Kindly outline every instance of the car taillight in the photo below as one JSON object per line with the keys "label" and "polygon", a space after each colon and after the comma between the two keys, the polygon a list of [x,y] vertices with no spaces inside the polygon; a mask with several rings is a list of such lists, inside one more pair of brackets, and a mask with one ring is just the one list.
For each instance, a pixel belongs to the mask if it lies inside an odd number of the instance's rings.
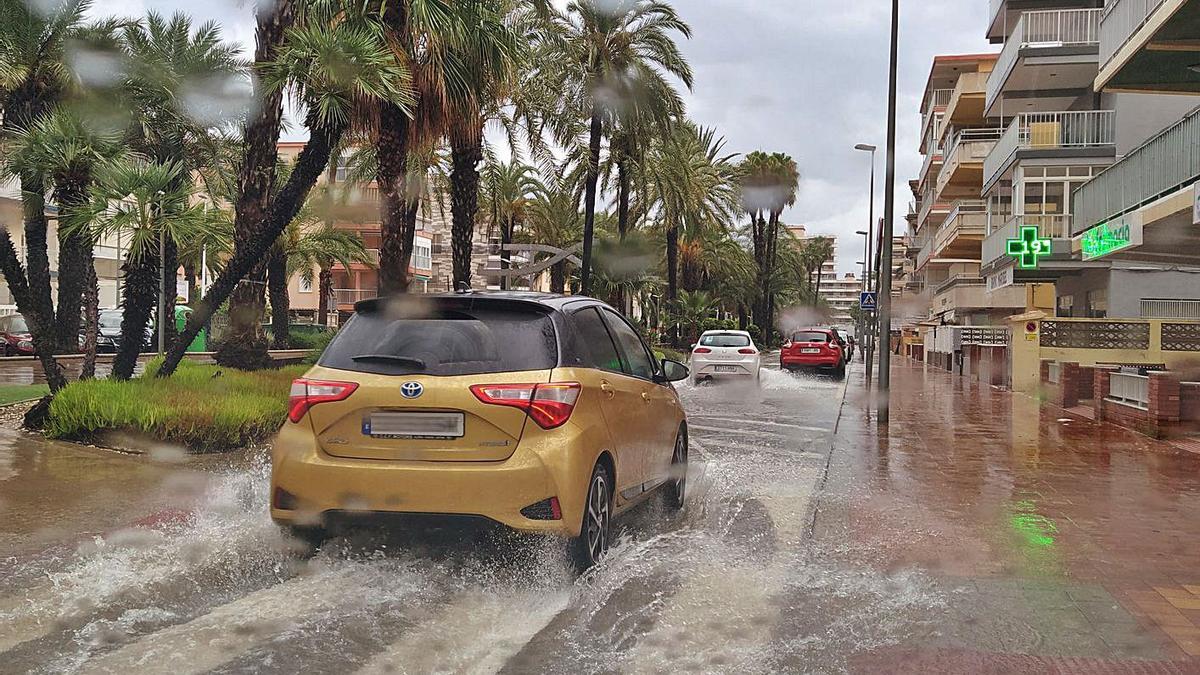
{"label": "car taillight", "polygon": [[751,348],[743,348],[738,350],[738,354],[752,355],[757,354],[757,351]]}
{"label": "car taillight", "polygon": [[581,384],[573,382],[566,383],[474,385],[469,388],[482,403],[514,407],[522,410],[543,429],[552,429],[563,425],[569,420],[581,390]]}
{"label": "car taillight", "polygon": [[693,350],[693,353],[704,354],[710,353],[713,351],[709,348],[705,347],[698,347]]}
{"label": "car taillight", "polygon": [[288,419],[294,423],[298,423],[304,416],[310,408],[321,403],[340,401],[349,397],[357,388],[359,384],[348,382],[324,381],[301,378],[293,381],[290,392]]}

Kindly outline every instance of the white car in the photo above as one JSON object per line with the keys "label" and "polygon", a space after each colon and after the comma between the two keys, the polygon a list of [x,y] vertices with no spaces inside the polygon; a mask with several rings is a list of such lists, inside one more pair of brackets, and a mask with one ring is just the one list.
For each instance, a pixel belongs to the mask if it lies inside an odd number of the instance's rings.
{"label": "white car", "polygon": [[693,384],[706,379],[733,378],[749,378],[757,382],[760,374],[761,355],[748,332],[735,330],[716,330],[704,332],[692,349],[690,357],[691,380]]}

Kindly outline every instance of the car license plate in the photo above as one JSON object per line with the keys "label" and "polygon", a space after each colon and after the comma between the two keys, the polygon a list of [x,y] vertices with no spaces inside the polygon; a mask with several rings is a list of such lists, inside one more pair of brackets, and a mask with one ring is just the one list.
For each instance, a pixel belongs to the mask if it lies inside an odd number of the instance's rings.
{"label": "car license plate", "polygon": [[464,415],[460,413],[381,412],[375,412],[364,418],[362,429],[364,435],[376,438],[458,438],[464,436]]}
{"label": "car license plate", "polygon": [[734,373],[739,371],[739,368],[737,366],[727,365],[715,365],[714,368],[714,372],[723,373]]}
{"label": "car license plate", "polygon": [[801,350],[801,353],[806,354],[820,354],[820,348],[805,348]]}

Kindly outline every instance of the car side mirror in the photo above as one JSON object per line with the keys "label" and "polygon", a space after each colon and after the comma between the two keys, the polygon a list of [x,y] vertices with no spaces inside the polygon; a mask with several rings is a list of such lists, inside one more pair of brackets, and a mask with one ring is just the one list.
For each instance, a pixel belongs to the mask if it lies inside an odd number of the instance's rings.
{"label": "car side mirror", "polygon": [[663,379],[667,382],[675,382],[687,379],[690,375],[690,371],[688,367],[676,361],[668,359],[663,359],[661,363],[662,367]]}

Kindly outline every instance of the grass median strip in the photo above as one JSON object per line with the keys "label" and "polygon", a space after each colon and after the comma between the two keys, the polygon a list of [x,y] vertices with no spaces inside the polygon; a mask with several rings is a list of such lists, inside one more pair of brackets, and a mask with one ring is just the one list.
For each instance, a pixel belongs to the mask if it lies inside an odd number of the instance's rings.
{"label": "grass median strip", "polygon": [[49,391],[47,386],[43,384],[36,384],[34,385],[0,385],[0,406],[4,406],[37,399],[46,395]]}
{"label": "grass median strip", "polygon": [[184,361],[172,377],[161,379],[153,377],[159,364],[155,361],[148,364],[145,375],[128,381],[94,380],[72,383],[56,396],[51,406],[46,432],[51,437],[94,441],[105,434],[125,432],[180,445],[196,451],[213,451],[231,449],[263,441],[275,433],[286,418],[288,395],[291,381],[304,373],[308,366],[292,366],[279,369],[249,372]]}

